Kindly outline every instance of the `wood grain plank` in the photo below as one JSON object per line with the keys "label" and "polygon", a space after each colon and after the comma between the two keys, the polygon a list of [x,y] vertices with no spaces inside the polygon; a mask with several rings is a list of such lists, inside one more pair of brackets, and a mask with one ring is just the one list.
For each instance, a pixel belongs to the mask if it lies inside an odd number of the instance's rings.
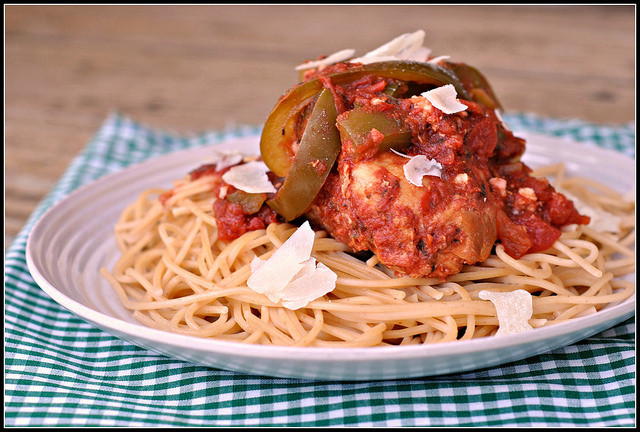
{"label": "wood grain plank", "polygon": [[427,44],[435,53],[474,65],[488,77],[507,110],[537,113],[544,116],[617,124],[635,120],[635,5],[532,6],[362,5],[147,5],[6,5],[5,10],[5,249],[32,211],[111,112],[118,111],[148,125],[178,132],[218,129],[235,124],[261,124],[279,96],[296,81],[295,64],[351,46],[361,54],[402,33],[424,28]]}

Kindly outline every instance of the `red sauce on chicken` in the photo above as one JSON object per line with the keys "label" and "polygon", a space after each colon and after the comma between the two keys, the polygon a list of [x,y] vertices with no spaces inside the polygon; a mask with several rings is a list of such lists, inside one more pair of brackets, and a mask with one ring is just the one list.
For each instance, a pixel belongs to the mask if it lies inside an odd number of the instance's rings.
{"label": "red sauce on chicken", "polygon": [[337,165],[307,213],[308,218],[356,251],[371,250],[398,275],[445,277],[459,272],[464,264],[472,264],[486,260],[496,242],[502,243],[507,253],[515,258],[549,248],[560,236],[560,227],[573,223],[588,223],[589,219],[576,211],[572,203],[559,193],[544,179],[530,177],[531,170],[519,160],[525,148],[525,142],[507,130],[492,110],[473,102],[461,100],[467,107],[465,111],[447,115],[421,98],[392,98],[383,92],[388,84],[396,84],[393,80],[367,76],[347,86],[331,86],[335,97],[350,109],[356,104],[361,111],[382,112],[401,121],[411,132],[411,145],[402,151],[408,156],[423,155],[440,163],[442,167],[441,176],[424,176],[422,188],[411,185],[404,179],[402,167],[408,160],[389,151],[381,153],[375,151],[381,138],[377,133],[369,134],[367,143],[356,146],[344,139]]}
{"label": "red sauce on chicken", "polygon": [[[517,259],[527,253],[546,250],[559,238],[561,227],[568,224],[586,224],[590,219],[578,213],[571,202],[552,187],[546,179],[532,177],[530,168],[519,160],[525,149],[525,142],[506,128],[493,110],[475,102],[460,99],[467,109],[447,115],[422,96],[411,96],[407,83],[368,74],[344,86],[333,83],[329,74],[348,70],[358,65],[340,63],[320,70],[305,72],[305,80],[317,78],[333,95],[338,114],[338,123],[356,107],[367,115],[382,113],[410,132],[410,144],[399,152],[379,149],[386,136],[374,127],[357,146],[349,136],[341,136],[341,151],[324,184],[305,214],[315,227],[326,230],[332,237],[345,243],[354,251],[371,251],[398,276],[427,276],[443,278],[460,272],[463,266],[485,261],[496,243],[501,243],[509,255]],[[254,196],[244,196],[220,178],[226,170],[218,171],[213,166],[205,165],[190,173],[193,179],[206,175],[214,176],[214,214],[217,220],[220,239],[228,242],[251,230],[264,228],[270,223],[282,220],[271,208]],[[408,182],[403,171],[408,158],[422,154],[442,166],[438,174],[423,176],[421,187]],[[305,129],[309,106],[299,114],[293,127],[294,137],[288,137],[292,158]]]}

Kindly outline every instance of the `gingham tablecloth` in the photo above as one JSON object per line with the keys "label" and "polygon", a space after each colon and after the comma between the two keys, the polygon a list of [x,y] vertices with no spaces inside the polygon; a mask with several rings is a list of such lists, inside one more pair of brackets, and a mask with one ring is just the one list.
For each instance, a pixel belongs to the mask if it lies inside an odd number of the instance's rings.
{"label": "gingham tablecloth", "polygon": [[[46,295],[32,279],[25,264],[25,245],[30,229],[47,207],[79,186],[136,162],[180,149],[219,142],[230,136],[258,134],[259,127],[243,127],[185,137],[148,128],[116,113],[107,119],[83,152],[76,157],[52,192],[41,202],[5,255],[5,426],[125,426],[129,427],[242,426],[346,426],[369,427],[413,426],[511,426],[534,427],[591,426],[635,426],[635,318],[571,346],[502,366],[458,374],[414,379],[342,383],[259,377],[203,367],[168,358],[118,339],[71,314]],[[555,120],[528,114],[512,114],[504,117],[512,129],[566,137],[592,145],[613,149],[635,158],[635,123],[618,126],[595,125],[576,120]]]}

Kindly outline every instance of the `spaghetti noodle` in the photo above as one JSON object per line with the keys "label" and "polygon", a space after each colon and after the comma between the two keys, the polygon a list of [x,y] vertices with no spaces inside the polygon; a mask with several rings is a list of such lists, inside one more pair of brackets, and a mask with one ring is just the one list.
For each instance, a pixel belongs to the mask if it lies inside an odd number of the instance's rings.
{"label": "spaghetti noodle", "polygon": [[480,299],[479,292],[525,290],[533,296],[533,314],[528,323],[535,329],[594,313],[609,305],[623,301],[635,293],[635,283],[623,278],[635,270],[635,203],[603,185],[584,178],[567,178],[562,163],[537,169],[533,175],[555,177],[554,186],[568,191],[592,208],[605,210],[619,219],[619,233],[601,232],[589,226],[573,225],[564,228],[561,236],[549,250],[512,259],[498,243],[489,258],[480,264],[465,266],[461,272],[445,279],[396,277],[373,256],[365,261],[351,254],[348,246],[331,238],[324,231],[316,231],[312,256],[338,275],[335,290],[295,310],[287,309],[249,288],[246,282],[251,274],[251,261],[257,256],[266,260],[295,230],[297,226],[287,223],[272,223],[265,229],[249,231],[230,243],[221,241],[211,203],[212,176],[178,180],[164,204],[157,198],[167,190],[147,190],[123,212],[115,228],[115,234],[122,255],[111,271],[102,267],[101,272],[113,287],[125,307],[133,311],[134,317],[147,326],[181,334],[247,343],[300,346],[359,347],[418,344],[464,340],[494,335],[500,326],[492,302]]}

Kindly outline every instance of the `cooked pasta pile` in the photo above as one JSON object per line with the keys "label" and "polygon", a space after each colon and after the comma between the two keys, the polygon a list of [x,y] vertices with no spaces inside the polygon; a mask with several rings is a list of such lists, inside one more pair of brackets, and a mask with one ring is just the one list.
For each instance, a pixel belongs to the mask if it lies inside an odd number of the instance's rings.
{"label": "cooked pasta pile", "polygon": [[248,232],[228,245],[217,238],[216,220],[212,215],[211,177],[204,176],[192,182],[187,178],[176,182],[171,196],[163,206],[157,198],[166,190],[147,190],[123,212],[114,232],[122,255],[112,270],[100,269],[123,303],[141,323],[154,328],[187,335],[256,344],[332,347],[366,347],[433,343],[493,336],[500,325],[493,303],[479,298],[479,291],[511,291],[523,289],[532,294],[533,314],[528,323],[535,329],[594,313],[611,304],[623,301],[635,293],[635,283],[622,277],[635,272],[635,201],[587,178],[566,178],[563,164],[539,168],[534,174],[554,178],[554,186],[570,193],[593,208],[605,210],[619,219],[620,233],[613,234],[585,226],[568,226],[550,250],[513,260],[498,243],[492,255],[482,264],[465,267],[462,272],[442,282],[438,279],[397,278],[373,257],[364,261],[350,254],[348,247],[319,231],[316,235],[312,256],[338,274],[336,289],[300,309],[290,310],[272,302],[264,295],[251,290],[245,283],[251,274],[250,263],[256,255],[266,260],[297,228],[289,224],[271,224],[266,229]]}

